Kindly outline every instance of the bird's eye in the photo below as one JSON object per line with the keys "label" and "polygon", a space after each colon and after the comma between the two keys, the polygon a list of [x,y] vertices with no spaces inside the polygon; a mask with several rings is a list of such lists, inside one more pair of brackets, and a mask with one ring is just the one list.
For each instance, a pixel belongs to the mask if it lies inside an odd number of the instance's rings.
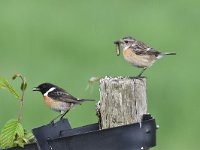
{"label": "bird's eye", "polygon": [[124,41],[127,45],[128,41],[127,40]]}

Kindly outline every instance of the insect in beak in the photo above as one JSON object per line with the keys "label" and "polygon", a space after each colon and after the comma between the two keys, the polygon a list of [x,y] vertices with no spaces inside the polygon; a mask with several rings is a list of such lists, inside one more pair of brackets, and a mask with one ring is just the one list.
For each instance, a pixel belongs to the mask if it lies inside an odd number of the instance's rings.
{"label": "insect in beak", "polygon": [[114,43],[116,46],[116,51],[118,57],[120,54],[120,41],[115,41]]}

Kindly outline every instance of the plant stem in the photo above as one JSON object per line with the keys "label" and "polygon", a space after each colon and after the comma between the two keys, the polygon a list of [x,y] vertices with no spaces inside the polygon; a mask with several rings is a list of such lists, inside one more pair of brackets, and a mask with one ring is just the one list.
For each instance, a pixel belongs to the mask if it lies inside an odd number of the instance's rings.
{"label": "plant stem", "polygon": [[[20,102],[20,106],[18,116],[18,122],[21,123],[22,119],[22,112],[23,108],[24,98],[25,89],[22,89],[22,96]],[[26,83],[25,82],[25,80],[20,74],[19,78],[20,77],[22,81],[22,84]]]}

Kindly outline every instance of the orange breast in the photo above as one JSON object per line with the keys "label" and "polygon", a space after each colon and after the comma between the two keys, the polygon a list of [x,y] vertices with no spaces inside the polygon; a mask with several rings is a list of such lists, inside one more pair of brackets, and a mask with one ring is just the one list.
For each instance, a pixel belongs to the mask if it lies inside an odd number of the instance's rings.
{"label": "orange breast", "polygon": [[60,111],[58,112],[63,111],[65,111],[71,108],[73,105],[72,103],[67,103],[59,101],[54,100],[48,97],[49,96],[44,96],[44,100],[47,105],[52,109],[56,111]]}
{"label": "orange breast", "polygon": [[149,57],[151,56],[145,55],[136,55],[131,48],[130,48],[123,50],[123,55],[125,60],[126,60],[133,65],[137,67],[141,67],[142,68],[151,66],[154,61],[153,62],[152,58]]}
{"label": "orange breast", "polygon": [[47,105],[52,108],[54,105],[58,105],[55,103],[58,103],[47,96],[44,96],[44,100]]}

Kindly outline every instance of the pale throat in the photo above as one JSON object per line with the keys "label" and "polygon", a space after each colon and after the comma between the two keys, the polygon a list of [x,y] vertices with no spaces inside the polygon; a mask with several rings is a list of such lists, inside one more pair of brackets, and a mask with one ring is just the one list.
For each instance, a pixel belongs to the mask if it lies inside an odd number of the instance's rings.
{"label": "pale throat", "polygon": [[54,87],[50,88],[45,94],[44,92],[44,96],[48,96],[48,93],[51,92],[57,88]]}
{"label": "pale throat", "polygon": [[128,45],[124,47],[123,50],[129,49],[128,48],[132,45]]}
{"label": "pale throat", "polygon": [[125,50],[131,47],[131,46],[134,47],[136,46],[136,43],[134,43],[130,45],[127,45],[122,49]]}

